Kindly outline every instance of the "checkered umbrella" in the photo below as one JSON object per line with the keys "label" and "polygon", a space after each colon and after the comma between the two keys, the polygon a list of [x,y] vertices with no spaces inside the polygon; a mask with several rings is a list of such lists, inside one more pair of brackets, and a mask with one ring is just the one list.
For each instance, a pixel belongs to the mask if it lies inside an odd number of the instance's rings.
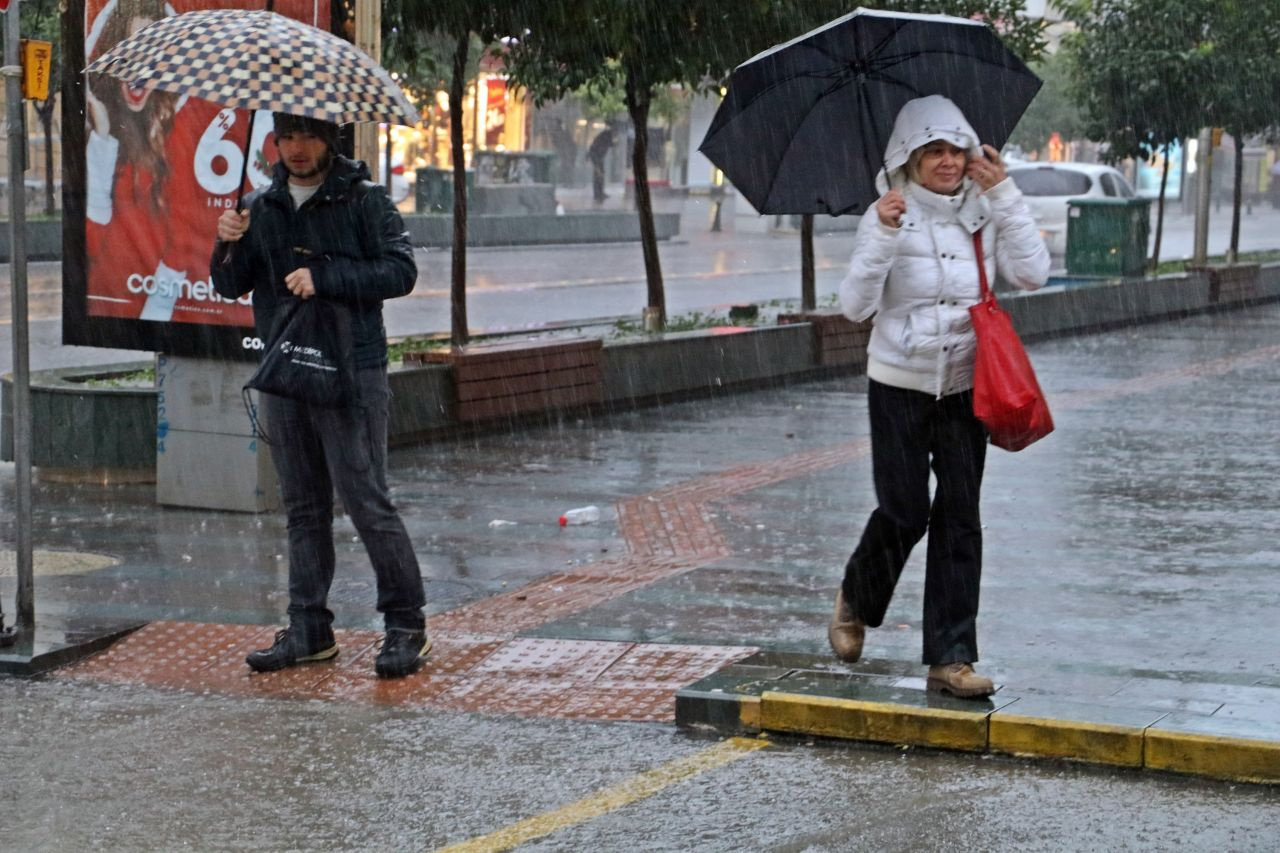
{"label": "checkered umbrella", "polygon": [[136,86],[151,83],[156,89],[180,95],[188,94],[230,107],[281,112],[341,123],[365,121],[412,125],[419,121],[419,114],[383,67],[354,45],[312,26],[269,11],[215,10],[184,13],[156,21],[115,45],[89,65],[85,72],[105,74]]}

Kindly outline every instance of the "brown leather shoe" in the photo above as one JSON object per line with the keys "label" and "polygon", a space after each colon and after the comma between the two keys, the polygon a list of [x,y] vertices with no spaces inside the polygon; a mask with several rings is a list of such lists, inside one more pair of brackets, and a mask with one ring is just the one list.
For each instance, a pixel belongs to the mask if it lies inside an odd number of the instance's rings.
{"label": "brown leather shoe", "polygon": [[851,609],[844,600],[843,593],[840,589],[836,596],[834,612],[829,624],[828,633],[829,642],[837,657],[846,662],[857,662],[861,655],[865,637],[865,626],[863,622],[855,618]]}
{"label": "brown leather shoe", "polygon": [[995,689],[992,680],[977,674],[969,663],[955,662],[950,664],[931,666],[928,673],[927,688],[932,691],[947,693],[960,698],[983,698],[991,695]]}

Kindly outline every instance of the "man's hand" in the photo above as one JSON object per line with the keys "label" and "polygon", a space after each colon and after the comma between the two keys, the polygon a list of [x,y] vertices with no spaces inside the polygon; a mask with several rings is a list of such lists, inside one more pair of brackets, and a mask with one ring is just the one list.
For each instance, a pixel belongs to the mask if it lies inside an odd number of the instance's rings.
{"label": "man's hand", "polygon": [[876,205],[876,212],[881,223],[887,227],[892,228],[899,228],[901,216],[906,212],[906,201],[900,190],[892,189],[879,199]]}
{"label": "man's hand", "polygon": [[309,268],[302,267],[286,275],[284,282],[287,289],[294,295],[304,300],[315,296],[315,288]]}
{"label": "man's hand", "polygon": [[223,242],[237,242],[242,239],[249,227],[250,214],[248,210],[237,211],[233,210],[227,210],[222,213],[217,222],[217,238]]}

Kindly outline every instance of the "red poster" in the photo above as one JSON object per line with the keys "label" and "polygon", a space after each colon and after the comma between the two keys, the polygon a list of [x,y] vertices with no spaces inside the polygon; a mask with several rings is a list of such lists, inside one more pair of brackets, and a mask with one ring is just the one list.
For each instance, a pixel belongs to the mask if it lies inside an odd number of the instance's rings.
{"label": "red poster", "polygon": [[484,118],[484,147],[488,149],[495,149],[501,144],[506,118],[506,96],[507,84],[505,80],[500,78],[489,78],[486,82],[486,114]]}
{"label": "red poster", "polygon": [[[131,87],[102,75],[90,75],[86,89],[86,170],[87,312],[89,316],[252,327],[251,295],[235,301],[224,300],[213,289],[207,268],[218,218],[223,210],[234,207],[244,154],[250,112],[222,107],[202,99]],[[160,17],[190,11],[219,8],[265,8],[261,0],[85,0],[86,62],[91,62],[124,37]],[[262,111],[255,120],[246,190],[268,184],[275,150],[269,142],[271,115]],[[276,0],[275,11],[328,30],[330,0]]]}

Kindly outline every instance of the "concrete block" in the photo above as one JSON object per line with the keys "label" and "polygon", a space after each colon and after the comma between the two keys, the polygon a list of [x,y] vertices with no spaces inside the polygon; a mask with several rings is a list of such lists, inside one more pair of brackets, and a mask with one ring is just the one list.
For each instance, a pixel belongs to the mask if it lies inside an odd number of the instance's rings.
{"label": "concrete block", "polygon": [[157,403],[161,418],[169,430],[183,430],[251,436],[254,431],[242,397],[242,387],[256,368],[254,363],[158,354],[156,358],[156,383]]}
{"label": "concrete block", "polygon": [[250,436],[170,429],[166,436],[157,439],[156,476],[156,496],[158,504],[246,512],[263,512],[276,509],[279,505],[277,483],[268,448]]}

